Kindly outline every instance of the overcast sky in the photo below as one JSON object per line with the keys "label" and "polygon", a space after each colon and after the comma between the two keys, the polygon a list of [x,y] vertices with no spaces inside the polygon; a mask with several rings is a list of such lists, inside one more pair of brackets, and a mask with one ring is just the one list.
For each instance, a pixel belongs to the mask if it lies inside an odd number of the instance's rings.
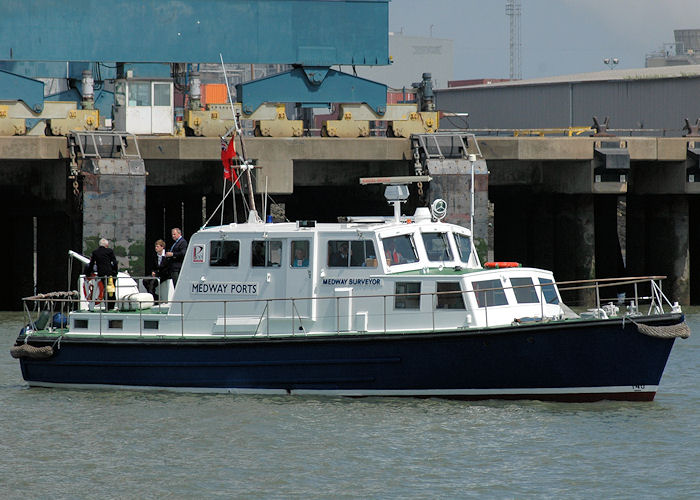
{"label": "overcast sky", "polygon": [[[530,78],[606,70],[602,58],[615,57],[620,59],[619,68],[627,69],[644,67],[645,55],[674,41],[673,29],[700,29],[700,0],[521,0],[521,61],[523,78]],[[509,74],[509,22],[505,12],[505,0],[392,0],[389,4],[389,30],[413,36],[430,36],[432,25],[432,36],[454,40],[454,79],[491,78],[507,78]]]}

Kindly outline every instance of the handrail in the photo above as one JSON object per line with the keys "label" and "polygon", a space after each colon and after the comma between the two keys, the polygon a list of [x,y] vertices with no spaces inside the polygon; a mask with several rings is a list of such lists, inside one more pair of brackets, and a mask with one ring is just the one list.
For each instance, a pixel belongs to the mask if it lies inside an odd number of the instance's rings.
{"label": "handrail", "polygon": [[[451,290],[439,292],[404,292],[396,294],[379,294],[353,295],[354,299],[364,298],[420,296],[425,295],[446,295],[458,293],[472,293],[521,288],[526,288],[534,286],[556,286],[561,291],[566,291],[596,288],[595,282],[608,282],[597,286],[601,288],[634,284],[665,279],[667,276],[649,276],[645,277],[617,278],[608,278],[553,282],[542,284],[536,283],[523,285],[507,286],[474,290]],[[336,299],[336,295],[330,296],[317,296],[286,298],[207,300],[186,300],[170,301],[171,304],[206,303],[249,303],[265,301],[276,302],[294,300],[313,300]],[[23,297],[22,301],[36,301],[47,300],[46,294],[38,294],[40,295]],[[78,302],[79,298],[51,298],[56,302]],[[561,288],[560,284],[593,283],[593,285]],[[124,302],[120,298],[113,301],[117,303]],[[619,281],[610,282],[615,279]]]}
{"label": "handrail", "polygon": [[[543,292],[544,288],[556,286],[562,283],[589,283],[588,287],[578,286],[560,290],[577,290],[587,288],[596,289],[596,309],[589,309],[597,317],[607,317],[601,308],[599,288],[617,285],[635,285],[635,297],[629,299],[617,297],[617,302],[629,300],[630,304],[627,314],[638,314],[640,299],[649,301],[649,313],[664,314],[663,304],[664,300],[674,311],[675,306],[665,296],[656,280],[658,276],[613,279],[607,278],[545,283],[534,282],[530,284],[479,289],[379,294],[353,295],[353,301],[361,302],[364,298],[376,302],[377,298],[382,297],[382,311],[371,312],[369,317],[374,319],[374,327],[365,331],[389,333],[394,331],[437,331],[439,326],[435,316],[440,296],[448,296],[462,295],[463,307],[453,310],[453,312],[461,310],[470,314],[483,314],[482,319],[487,327],[491,326],[490,311],[497,307],[508,307],[508,305],[489,304],[489,292],[520,288],[539,287],[538,301],[541,321],[547,321],[545,306],[555,306],[561,303],[559,294],[556,302],[548,302]],[[335,311],[328,309],[326,315],[319,317],[328,321],[332,318],[335,322],[335,333],[339,335],[349,329],[345,326],[341,327],[341,315],[340,300],[346,297],[325,296],[321,297],[215,300],[217,299],[170,301],[168,309],[162,312],[152,311],[157,314],[166,314],[175,317],[179,315],[180,331],[168,331],[168,335],[178,334],[185,337],[185,305],[190,304],[223,304],[223,336],[230,334],[226,310],[231,304],[264,303],[262,312],[257,308],[249,309],[248,313],[259,314],[253,338],[259,335],[264,319],[266,323],[265,337],[269,338],[271,334],[271,322],[275,321],[274,335],[281,335],[277,327],[288,328],[291,321],[291,336],[295,335],[296,319],[305,335],[309,333],[303,325],[302,317],[295,305],[300,301],[335,301]],[[407,330],[405,325],[399,329],[395,323],[392,329],[386,320],[390,315],[411,314],[421,315],[420,302],[417,309],[396,309],[387,307],[387,301],[397,297],[419,297],[424,296],[432,296],[430,322],[427,317],[412,324]],[[63,298],[54,294],[41,294],[24,298],[24,308],[29,320],[29,325],[35,325],[28,304],[35,302],[35,311],[41,311],[41,303],[51,304],[52,310],[55,303],[60,303],[63,312],[63,303],[75,306],[80,300],[73,297]],[[272,304],[292,300],[291,317],[286,312],[281,316],[271,316]],[[99,317],[99,335],[103,335],[103,323],[107,314],[122,314],[119,310],[113,311],[105,310],[101,306],[96,312],[82,311],[87,314],[97,313]],[[647,281],[650,283],[650,295],[641,297],[638,294],[637,284]],[[139,322],[138,335],[143,336],[143,315],[148,314],[148,310],[138,309]],[[352,311],[358,312],[354,307],[343,311],[343,321],[350,321]],[[562,311],[549,308],[550,319],[561,318]],[[484,293],[481,305],[477,297],[477,293]],[[383,326],[379,326],[377,317],[381,313]],[[517,303],[520,307],[537,302]],[[274,308],[274,311],[282,310],[287,311],[287,307],[283,309]],[[52,331],[54,327],[50,326],[48,331]],[[107,316],[112,320],[118,318]]]}

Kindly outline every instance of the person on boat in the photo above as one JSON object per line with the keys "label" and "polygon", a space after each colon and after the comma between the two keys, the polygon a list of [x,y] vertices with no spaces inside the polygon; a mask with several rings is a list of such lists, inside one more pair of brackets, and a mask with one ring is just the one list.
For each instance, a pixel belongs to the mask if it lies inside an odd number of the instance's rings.
{"label": "person on boat", "polygon": [[309,261],[304,249],[300,246],[295,247],[295,253],[294,258],[292,264],[293,267],[309,267]]}
{"label": "person on boat", "polygon": [[385,256],[389,265],[393,265],[401,263],[402,256],[397,250],[393,241],[387,239],[385,252]]}
{"label": "person on boat", "polygon": [[254,241],[252,247],[252,267],[265,267],[266,263],[265,252],[265,247],[264,242],[260,241]]}
{"label": "person on boat", "polygon": [[107,309],[110,310],[115,307],[115,296],[112,286],[108,287],[109,280],[116,276],[118,272],[118,265],[114,251],[109,246],[109,242],[106,238],[101,238],[97,249],[92,252],[90,261],[86,270],[86,275],[94,274],[101,279],[107,300]]}
{"label": "person on boat", "polygon": [[[158,239],[155,243],[155,255],[153,256],[151,277],[159,279],[161,286],[165,280],[170,279],[170,259],[166,257],[165,244],[164,240]],[[158,285],[158,281],[154,280],[149,280],[146,287],[157,301],[162,295],[159,291],[161,287]],[[168,300],[164,296],[163,299]]]}
{"label": "person on boat", "polygon": [[174,242],[170,250],[165,253],[165,256],[169,259],[170,275],[174,285],[176,284],[186,253],[188,243],[182,235],[182,232],[180,228],[173,228],[171,231],[171,236]]}
{"label": "person on boat", "polygon": [[329,261],[329,265],[333,267],[348,267],[348,245],[344,242],[339,246],[338,251],[332,254]]}

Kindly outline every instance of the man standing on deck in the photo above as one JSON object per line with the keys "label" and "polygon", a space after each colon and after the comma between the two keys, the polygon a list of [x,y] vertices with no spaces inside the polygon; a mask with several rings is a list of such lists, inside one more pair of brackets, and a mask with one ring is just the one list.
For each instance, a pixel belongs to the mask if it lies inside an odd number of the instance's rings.
{"label": "man standing on deck", "polygon": [[94,273],[102,280],[104,293],[106,300],[107,310],[112,310],[115,306],[115,295],[113,291],[108,288],[109,280],[116,276],[118,272],[118,265],[114,251],[109,246],[109,241],[104,238],[100,238],[98,248],[93,251],[91,255],[91,259],[86,269],[86,277]]}
{"label": "man standing on deck", "polygon": [[173,228],[171,231],[171,235],[174,242],[170,250],[165,254],[170,260],[170,274],[173,281],[173,285],[176,285],[179,275],[186,253],[188,244],[182,235],[181,228]]}

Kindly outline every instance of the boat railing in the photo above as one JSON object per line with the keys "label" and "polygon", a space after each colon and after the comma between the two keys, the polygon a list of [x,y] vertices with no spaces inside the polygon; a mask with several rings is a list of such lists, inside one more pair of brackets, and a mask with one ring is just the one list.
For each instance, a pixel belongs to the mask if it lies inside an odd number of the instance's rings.
{"label": "boat railing", "polygon": [[[580,313],[580,317],[600,319],[618,315],[633,316],[645,314],[638,309],[644,303],[650,305],[646,315],[664,314],[666,305],[673,311],[680,311],[679,305],[671,303],[663,293],[660,283],[664,275],[615,279],[596,279],[538,283],[473,290],[462,290],[290,298],[170,301],[167,305],[148,308],[139,307],[125,315],[124,300],[116,300],[115,311],[103,306],[84,313],[98,315],[99,334],[159,334],[184,336],[192,334],[267,337],[279,335],[304,335],[315,333],[393,333],[415,331],[441,331],[479,326],[504,326],[504,317],[510,318],[506,323],[545,321],[577,316],[567,316],[558,294],[545,294],[544,289],[564,291],[591,289],[595,291],[596,307]],[[28,321],[27,326],[33,331],[67,331],[68,312],[78,310],[79,299],[78,292],[56,292],[24,298],[24,308]],[[493,294],[516,288],[538,288],[539,317],[531,314],[526,318],[509,317],[509,308],[494,304],[490,298]],[[634,290],[630,298],[620,293],[608,298],[603,294],[614,287]],[[149,324],[157,323],[165,318],[171,318],[167,331],[149,328]],[[115,322],[124,330],[116,330],[111,326]],[[135,315],[138,319],[138,325],[129,322]],[[430,313],[426,302],[423,296],[429,297]],[[202,325],[209,325],[209,331],[202,330]],[[533,306],[531,302],[517,306]],[[380,299],[382,303],[381,308],[376,307]]]}

